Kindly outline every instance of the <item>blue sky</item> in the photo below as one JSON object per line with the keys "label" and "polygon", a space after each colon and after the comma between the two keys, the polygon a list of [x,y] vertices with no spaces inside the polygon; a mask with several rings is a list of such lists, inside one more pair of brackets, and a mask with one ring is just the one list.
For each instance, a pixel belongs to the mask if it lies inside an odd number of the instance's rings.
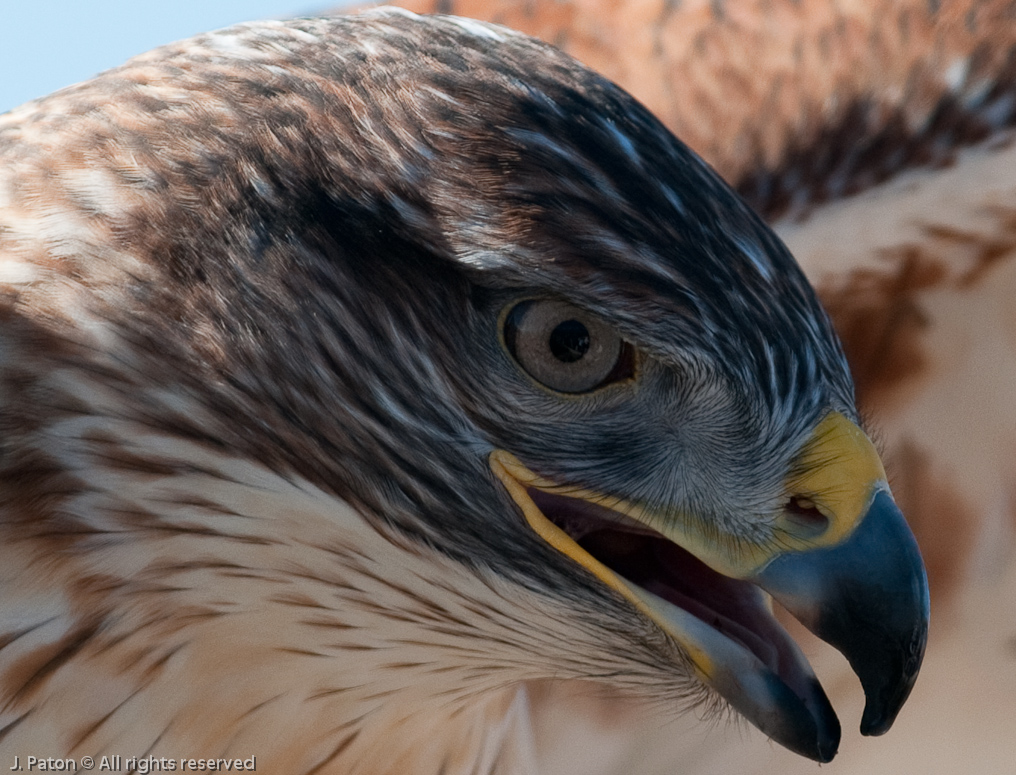
{"label": "blue sky", "polygon": [[0,0],[0,113],[26,101],[87,78],[150,48],[204,31],[251,19],[303,15],[339,4],[339,0],[49,0]]}

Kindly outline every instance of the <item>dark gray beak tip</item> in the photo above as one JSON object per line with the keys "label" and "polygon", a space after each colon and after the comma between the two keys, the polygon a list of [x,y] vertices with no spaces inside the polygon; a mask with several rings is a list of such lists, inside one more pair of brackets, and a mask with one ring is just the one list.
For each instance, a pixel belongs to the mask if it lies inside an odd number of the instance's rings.
{"label": "dark gray beak tip", "polygon": [[888,491],[879,491],[852,535],[840,545],[775,559],[759,576],[760,584],[818,636],[844,654],[860,680],[867,699],[861,723],[861,734],[872,736],[887,732],[911,692],[922,662],[927,639],[930,603],[925,568],[914,536]]}
{"label": "dark gray beak tip", "polygon": [[[926,574],[917,544],[901,513],[887,492],[879,492],[855,533],[833,558],[844,563],[839,574],[839,604],[820,613],[815,633],[838,648],[848,659],[865,690],[866,704],[861,723],[861,734],[875,737],[889,730],[914,686],[924,655],[927,639],[930,603]],[[848,564],[856,564],[861,572],[848,572]]]}
{"label": "dark gray beak tip", "polygon": [[831,762],[837,753],[840,735],[838,733],[835,737],[824,740],[819,740],[816,751],[817,755],[814,757],[815,761],[823,764]]}
{"label": "dark gray beak tip", "polygon": [[883,708],[868,701],[866,704],[862,718],[860,728],[861,734],[865,736],[880,736],[886,733],[891,727],[896,717],[888,717]]}
{"label": "dark gray beak tip", "polygon": [[777,704],[783,711],[778,715],[755,717],[753,722],[775,741],[797,754],[821,763],[828,763],[836,756],[841,736],[840,723],[818,680],[813,680],[807,685],[802,697],[796,694],[778,678],[772,676],[769,681],[770,691],[778,700]]}
{"label": "dark gray beak tip", "polygon": [[821,719],[816,740],[815,753],[811,758],[820,763],[830,763],[837,753],[841,735],[841,729],[839,721],[821,686],[815,680],[814,695],[821,698],[821,706],[817,710],[817,716]]}
{"label": "dark gray beak tip", "polygon": [[898,652],[902,665],[897,669],[894,665],[887,668],[890,674],[897,671],[901,679],[896,683],[879,680],[885,675],[875,677],[870,686],[862,680],[866,695],[866,703],[860,727],[863,736],[880,736],[890,729],[900,710],[907,700],[916,681],[923,658],[927,640],[928,620],[926,616],[914,630],[912,635]]}

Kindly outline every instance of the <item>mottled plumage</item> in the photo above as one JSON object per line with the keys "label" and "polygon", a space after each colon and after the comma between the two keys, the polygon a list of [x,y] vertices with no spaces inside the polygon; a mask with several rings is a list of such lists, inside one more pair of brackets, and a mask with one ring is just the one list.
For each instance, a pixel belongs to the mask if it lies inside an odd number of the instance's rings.
{"label": "mottled plumage", "polygon": [[[614,690],[667,706],[673,714],[714,688],[782,742],[817,759],[835,754],[839,725],[786,636],[719,635],[727,625],[704,625],[707,645],[737,643],[710,662],[684,640],[685,633],[577,546],[552,541],[526,506],[531,495],[550,513],[561,495],[598,505],[591,525],[621,524],[636,541],[689,541],[688,550],[735,580],[731,589],[786,591],[777,571],[818,546],[834,553],[889,499],[875,452],[858,428],[847,366],[829,321],[787,249],[715,174],[634,100],[564,54],[503,28],[391,11],[338,20],[251,23],[154,51],[82,85],[0,117],[0,747],[6,754],[255,756],[268,773],[508,773],[532,771],[525,681],[562,677],[607,682]],[[618,377],[573,395],[541,387],[505,338],[506,314],[520,303],[561,300],[597,317],[636,354]],[[873,700],[866,731],[879,733],[889,726],[916,674],[923,645],[919,561],[907,543],[898,553],[914,580],[913,618],[886,609],[887,699]],[[846,429],[873,480],[835,479],[841,459],[825,456],[829,420]],[[725,670],[743,655],[762,683],[730,684]],[[832,471],[827,490],[794,490],[808,475]]]}

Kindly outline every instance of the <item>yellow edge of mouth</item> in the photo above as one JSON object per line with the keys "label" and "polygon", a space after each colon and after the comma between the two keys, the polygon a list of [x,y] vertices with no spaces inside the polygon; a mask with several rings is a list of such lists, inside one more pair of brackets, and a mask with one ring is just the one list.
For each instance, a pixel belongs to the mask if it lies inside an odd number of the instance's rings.
{"label": "yellow edge of mouth", "polygon": [[[887,489],[885,472],[875,448],[864,432],[843,414],[832,411],[816,427],[799,460],[798,471],[787,481],[788,492],[800,493],[813,500],[829,521],[822,535],[798,536],[776,524],[775,528],[781,540],[755,544],[724,542],[698,528],[694,522],[672,524],[661,534],[725,576],[750,580],[776,556],[837,545],[846,539],[858,525],[878,491]],[[489,466],[521,509],[531,529],[555,549],[576,562],[629,601],[680,644],[704,680],[714,674],[714,664],[705,647],[711,636],[704,636],[699,624],[648,592],[631,585],[590,554],[543,514],[529,495],[527,487],[593,503],[648,525],[651,521],[639,506],[583,489],[561,486],[534,473],[508,451],[499,449],[490,453]]]}
{"label": "yellow edge of mouth", "polygon": [[[674,516],[662,522],[640,505],[579,488],[562,486],[531,471],[504,449],[491,453],[491,465],[524,512],[532,528],[551,545],[579,562],[617,590],[622,583],[610,571],[589,557],[562,531],[543,517],[524,491],[526,487],[586,501],[626,516],[646,525],[655,527],[664,537],[687,550],[718,573],[731,578],[750,579],[775,558],[783,554],[834,546],[846,540],[862,519],[878,491],[888,489],[885,472],[875,447],[858,426],[839,412],[830,412],[815,428],[811,437],[803,448],[792,475],[785,483],[786,492],[812,501],[827,521],[821,533],[815,534],[811,525],[802,530],[784,515],[771,525],[771,537],[757,542],[746,540],[735,541],[690,514]],[[517,483],[518,495],[509,482]]]}
{"label": "yellow edge of mouth", "polygon": [[528,524],[544,541],[588,570],[602,582],[628,600],[642,613],[660,626],[680,644],[703,680],[708,680],[713,673],[712,661],[704,650],[696,643],[692,642],[657,613],[647,602],[644,595],[637,592],[620,577],[588,553],[563,530],[553,523],[543,514],[529,495],[526,489],[513,472],[529,474],[528,470],[510,453],[503,450],[496,450],[489,456],[489,466],[521,509]]}

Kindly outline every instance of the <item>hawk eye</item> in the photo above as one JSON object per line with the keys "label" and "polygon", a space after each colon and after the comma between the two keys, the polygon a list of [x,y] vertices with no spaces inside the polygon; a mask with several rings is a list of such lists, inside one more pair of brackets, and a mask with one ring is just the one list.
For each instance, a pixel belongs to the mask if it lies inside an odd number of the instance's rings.
{"label": "hawk eye", "polygon": [[550,335],[548,344],[551,352],[558,360],[567,363],[575,362],[587,354],[590,346],[590,335],[586,326],[578,320],[571,319],[559,323],[553,330]]}
{"label": "hawk eye", "polygon": [[532,300],[519,303],[509,311],[504,324],[504,336],[509,352],[530,376],[552,390],[568,393],[582,393],[633,375],[633,351],[611,327],[591,313],[562,301],[552,300]]}

